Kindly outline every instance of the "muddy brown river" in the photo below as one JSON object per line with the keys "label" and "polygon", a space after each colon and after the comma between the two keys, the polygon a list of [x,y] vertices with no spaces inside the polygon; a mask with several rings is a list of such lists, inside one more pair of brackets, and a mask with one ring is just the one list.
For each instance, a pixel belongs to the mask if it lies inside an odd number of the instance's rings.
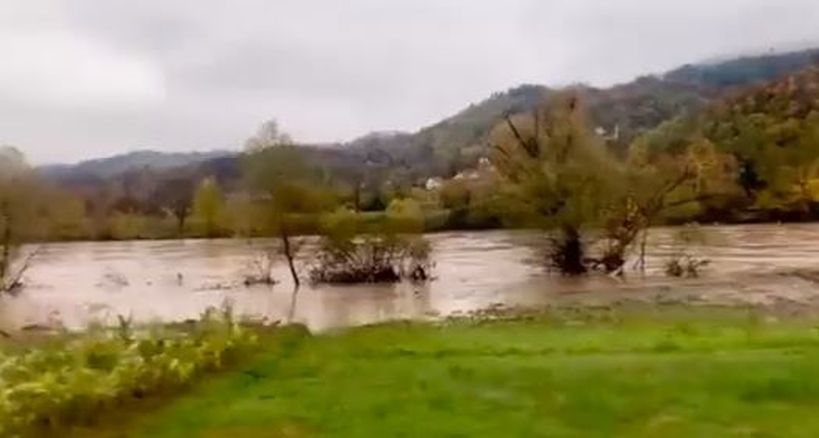
{"label": "muddy brown river", "polygon": [[[445,233],[432,235],[435,280],[423,285],[304,286],[295,294],[285,265],[278,263],[272,268],[278,285],[245,286],[243,280],[261,251],[276,243],[269,240],[199,240],[62,243],[43,245],[25,277],[25,287],[15,296],[0,297],[0,329],[8,330],[59,325],[80,329],[93,321],[112,323],[118,315],[131,316],[137,321],[178,321],[196,317],[208,307],[230,302],[237,314],[258,320],[301,322],[316,330],[398,319],[420,319],[456,315],[494,307],[541,306],[556,303],[604,303],[619,300],[683,301],[687,302],[766,306],[786,306],[811,310],[819,306],[819,224],[792,225],[710,226],[697,228],[698,241],[687,250],[712,262],[697,279],[668,279],[662,267],[671,255],[681,249],[676,228],[653,229],[647,247],[647,271],[643,274],[628,268],[624,280],[601,275],[572,279],[551,275],[542,268],[542,241],[536,233],[502,231]],[[310,260],[310,245],[302,251],[301,270]]]}

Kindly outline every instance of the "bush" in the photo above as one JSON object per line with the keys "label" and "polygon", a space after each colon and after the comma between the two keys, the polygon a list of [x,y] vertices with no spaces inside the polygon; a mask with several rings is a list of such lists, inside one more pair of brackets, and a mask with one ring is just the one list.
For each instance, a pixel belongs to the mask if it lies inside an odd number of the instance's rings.
{"label": "bush", "polygon": [[310,279],[316,283],[394,283],[405,279],[413,281],[425,281],[430,279],[429,246],[424,238],[381,234],[377,235],[370,234],[350,239],[342,239],[327,237],[322,239],[316,263],[310,270]]}
{"label": "bush", "polygon": [[[407,226],[403,218],[395,219],[388,217],[376,227],[371,224],[363,224],[352,212],[341,210],[325,217],[323,222],[324,236],[321,240],[316,261],[310,269],[310,279],[315,283],[371,283],[398,282],[402,280],[423,281],[430,279],[431,265],[429,261],[430,249],[428,242],[420,235],[403,233]],[[360,233],[362,227],[366,228],[366,232]]]}
{"label": "bush", "polygon": [[696,244],[704,242],[705,236],[700,228],[692,223],[679,229],[674,237],[675,243],[675,249],[673,254],[667,261],[665,267],[666,276],[677,277],[695,278],[699,277],[703,268],[710,264],[710,260],[695,255],[692,249]]}
{"label": "bush", "polygon": [[92,330],[85,334],[52,341],[50,345],[26,348],[15,352],[0,352],[0,436],[22,435],[36,430],[43,432],[74,424],[88,423],[100,415],[99,410],[156,393],[167,392],[185,385],[199,373],[219,369],[236,357],[238,353],[256,343],[256,336],[237,325],[228,307],[222,311],[211,309],[202,315],[201,320],[185,329],[156,328],[139,332],[133,332],[129,320],[120,318],[120,327],[114,330],[100,329]]}
{"label": "bush", "polygon": [[273,250],[269,249],[261,251],[252,258],[248,264],[246,273],[245,273],[243,282],[245,286],[260,285],[264,285],[271,286],[278,283],[272,275],[273,268],[276,262],[276,258]]}
{"label": "bush", "polygon": [[421,233],[423,230],[425,216],[420,204],[415,200],[407,198],[408,199],[394,199],[389,205],[386,211],[386,217],[388,222],[384,227],[387,232],[396,231]]}
{"label": "bush", "polygon": [[710,264],[710,260],[696,257],[689,254],[680,254],[674,256],[667,261],[665,267],[666,276],[681,278],[679,277],[696,278],[700,276],[701,269]]}

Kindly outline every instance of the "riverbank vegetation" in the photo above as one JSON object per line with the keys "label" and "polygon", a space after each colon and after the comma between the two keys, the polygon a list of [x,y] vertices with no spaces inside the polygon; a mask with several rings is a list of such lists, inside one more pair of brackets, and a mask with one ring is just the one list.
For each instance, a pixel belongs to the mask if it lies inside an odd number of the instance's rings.
{"label": "riverbank vegetation", "polygon": [[22,254],[20,247],[22,243],[42,236],[43,216],[52,213],[47,206],[48,193],[30,172],[22,155],[14,149],[0,147],[0,294],[16,291],[21,285],[22,277],[28,267],[32,257],[37,254],[35,249]]}
{"label": "riverbank vegetation", "polygon": [[95,427],[80,430],[77,436],[194,437],[217,436],[455,436],[811,436],[819,432],[819,424],[811,414],[819,405],[819,387],[813,383],[819,368],[819,339],[812,320],[781,322],[741,310],[666,307],[598,310],[569,309],[490,320],[480,318],[451,321],[439,324],[393,323],[298,338],[286,352],[274,344],[263,344],[257,358],[239,369],[193,387],[190,392],[158,408]]}
{"label": "riverbank vegetation", "polygon": [[326,217],[323,227],[323,236],[320,241],[315,261],[310,269],[310,280],[315,283],[395,283],[404,280],[419,282],[431,279],[432,264],[430,260],[430,244],[420,233],[424,229],[416,214],[400,209],[394,209],[381,224],[363,226],[352,211],[340,210]]}
{"label": "riverbank vegetation", "polygon": [[152,397],[168,397],[190,384],[196,378],[240,362],[256,347],[259,332],[242,327],[234,319],[231,308],[208,309],[198,321],[175,326],[133,327],[128,319],[121,317],[118,328],[94,327],[83,333],[65,333],[43,338],[11,339],[0,344],[0,436],[40,436],[57,434],[68,426],[92,423],[114,409],[125,409],[141,400]]}

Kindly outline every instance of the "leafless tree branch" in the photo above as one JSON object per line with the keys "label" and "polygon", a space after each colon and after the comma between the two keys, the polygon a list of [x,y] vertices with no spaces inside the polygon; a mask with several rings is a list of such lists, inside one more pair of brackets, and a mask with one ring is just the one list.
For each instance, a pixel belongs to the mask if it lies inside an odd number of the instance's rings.
{"label": "leafless tree branch", "polygon": [[3,282],[0,285],[0,292],[12,293],[22,285],[22,277],[30,267],[33,260],[41,251],[41,247],[39,246],[25,256],[25,257],[21,262],[18,268],[12,274],[10,265],[6,277],[7,278],[0,279]]}

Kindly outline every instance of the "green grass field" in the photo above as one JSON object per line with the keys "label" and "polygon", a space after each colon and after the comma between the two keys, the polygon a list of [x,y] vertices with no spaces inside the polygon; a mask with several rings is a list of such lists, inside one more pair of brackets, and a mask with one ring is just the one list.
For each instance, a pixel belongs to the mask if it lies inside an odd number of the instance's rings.
{"label": "green grass field", "polygon": [[288,345],[270,344],[248,365],[195,386],[190,392],[161,406],[95,430],[80,431],[80,435],[113,436],[168,437],[388,437],[647,436],[667,437],[782,436],[819,437],[819,332],[810,321],[768,322],[739,311],[654,311],[635,314],[542,316],[503,321],[460,321],[437,325],[395,323],[314,336],[290,337]]}

